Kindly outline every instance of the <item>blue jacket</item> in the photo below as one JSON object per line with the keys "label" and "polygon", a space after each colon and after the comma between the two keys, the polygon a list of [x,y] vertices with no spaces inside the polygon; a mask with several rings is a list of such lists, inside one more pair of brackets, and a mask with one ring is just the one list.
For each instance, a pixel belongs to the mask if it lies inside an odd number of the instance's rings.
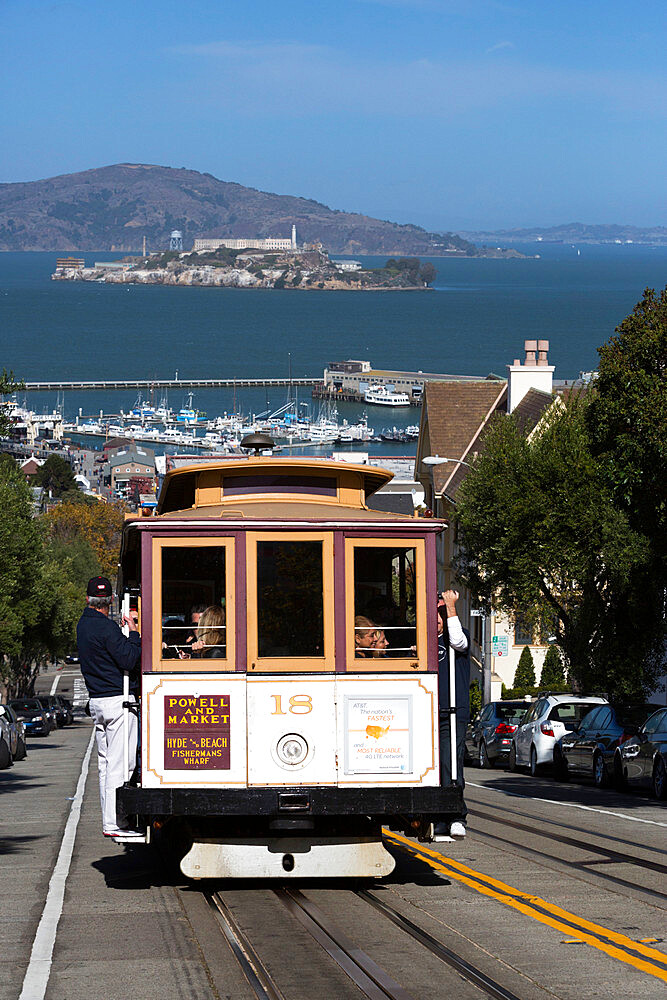
{"label": "blue jacket", "polygon": [[[468,650],[464,653],[455,651],[455,699],[457,720],[468,723],[470,716],[470,634],[464,627],[463,631],[468,641]],[[446,715],[450,703],[449,696],[449,644],[444,635],[438,638],[438,695],[440,716]]]}
{"label": "blue jacket", "polygon": [[88,606],[84,611],[77,626],[77,640],[81,670],[91,699],[123,695],[123,674],[126,670],[131,673],[138,669],[141,650],[141,640],[138,632],[131,632],[126,639],[119,626],[102,613]]}

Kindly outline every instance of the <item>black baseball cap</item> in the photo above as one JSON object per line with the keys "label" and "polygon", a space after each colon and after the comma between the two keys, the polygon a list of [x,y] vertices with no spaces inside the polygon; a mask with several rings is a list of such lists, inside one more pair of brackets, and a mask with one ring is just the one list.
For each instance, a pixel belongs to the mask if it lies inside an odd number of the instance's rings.
{"label": "black baseball cap", "polygon": [[87,596],[92,597],[103,597],[107,598],[112,596],[112,587],[110,582],[106,577],[98,576],[90,579],[87,586]]}

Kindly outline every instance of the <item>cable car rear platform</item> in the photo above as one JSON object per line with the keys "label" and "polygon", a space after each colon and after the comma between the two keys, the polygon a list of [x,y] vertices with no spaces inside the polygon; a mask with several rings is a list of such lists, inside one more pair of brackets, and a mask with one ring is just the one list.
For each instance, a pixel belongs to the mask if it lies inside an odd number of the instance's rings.
{"label": "cable car rear platform", "polygon": [[127,784],[117,790],[118,805],[127,815],[202,817],[286,817],[291,815],[306,816],[362,816],[387,817],[399,815],[434,817],[460,815],[464,795],[460,786],[402,787],[398,786],[345,788],[319,786],[224,788],[144,788]]}

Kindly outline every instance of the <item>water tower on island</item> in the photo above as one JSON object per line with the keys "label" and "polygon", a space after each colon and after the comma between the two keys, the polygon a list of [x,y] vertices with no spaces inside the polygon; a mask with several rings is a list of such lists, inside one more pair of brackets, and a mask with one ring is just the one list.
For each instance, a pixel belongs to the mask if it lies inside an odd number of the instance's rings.
{"label": "water tower on island", "polygon": [[169,248],[171,252],[172,251],[182,252],[183,248],[183,236],[182,231],[177,230],[173,230],[170,235],[170,244]]}

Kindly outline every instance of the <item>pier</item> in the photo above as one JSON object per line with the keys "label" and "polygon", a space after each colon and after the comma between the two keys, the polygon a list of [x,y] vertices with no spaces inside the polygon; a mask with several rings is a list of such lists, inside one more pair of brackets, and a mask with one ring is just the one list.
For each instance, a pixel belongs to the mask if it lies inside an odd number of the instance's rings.
{"label": "pier", "polygon": [[312,387],[322,384],[322,377],[287,377],[283,378],[182,378],[162,379],[158,378],[130,380],[125,379],[53,381],[26,381],[25,390],[34,391],[97,390],[95,391],[119,390],[150,391],[156,389],[206,389],[229,388],[300,387]]}

